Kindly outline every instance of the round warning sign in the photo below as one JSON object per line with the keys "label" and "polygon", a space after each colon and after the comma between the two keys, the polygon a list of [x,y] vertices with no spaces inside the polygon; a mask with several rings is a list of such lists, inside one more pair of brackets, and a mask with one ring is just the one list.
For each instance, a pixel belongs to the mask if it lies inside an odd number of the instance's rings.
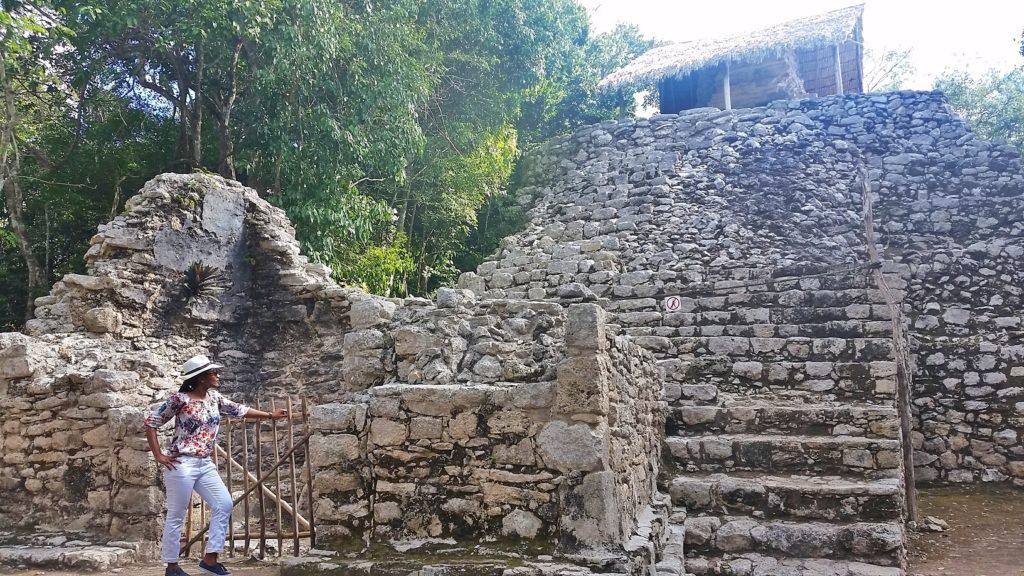
{"label": "round warning sign", "polygon": [[669,296],[664,299],[662,303],[664,311],[669,312],[675,312],[679,311],[682,307],[682,299],[678,296]]}

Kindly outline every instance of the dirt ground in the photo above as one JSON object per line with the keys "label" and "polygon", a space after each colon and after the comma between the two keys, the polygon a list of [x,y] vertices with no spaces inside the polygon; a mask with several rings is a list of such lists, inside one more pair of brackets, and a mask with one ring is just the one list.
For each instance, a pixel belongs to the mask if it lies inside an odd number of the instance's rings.
{"label": "dirt ground", "polygon": [[919,498],[919,506],[922,518],[928,514],[948,522],[950,530],[940,533],[912,534],[910,552],[911,566],[910,573],[915,576],[1024,576],[1024,490],[1004,485],[983,485],[936,488],[921,490]]}
{"label": "dirt ground", "polygon": [[[280,570],[275,566],[247,561],[226,559],[222,561],[231,572],[233,576],[279,576]],[[145,565],[135,566],[111,570],[112,574],[136,576],[163,576],[165,564],[150,563]],[[11,569],[0,566],[0,574],[16,576],[81,576],[83,572],[53,571],[37,569],[10,571]],[[181,567],[192,576],[200,576],[197,567],[198,559],[182,560]]]}

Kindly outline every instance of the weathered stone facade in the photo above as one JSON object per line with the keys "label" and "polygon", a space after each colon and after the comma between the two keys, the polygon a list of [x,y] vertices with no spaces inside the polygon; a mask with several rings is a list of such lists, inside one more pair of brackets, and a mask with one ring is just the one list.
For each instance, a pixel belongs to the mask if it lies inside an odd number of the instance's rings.
{"label": "weathered stone facade", "polygon": [[[653,299],[704,283],[746,281],[753,276],[799,274],[797,266],[865,262],[862,209],[854,183],[858,170],[865,170],[874,198],[875,223],[890,285],[903,300],[913,340],[918,479],[957,482],[1021,478],[1024,450],[1018,438],[1024,422],[1021,333],[1021,272],[1024,178],[1018,153],[1010,146],[980,141],[947,108],[940,94],[905,92],[780,102],[764,108],[726,112],[704,109],[646,120],[593,126],[554,143],[537,157],[522,199],[534,218],[528,231],[505,240],[501,254],[461,280],[461,285],[492,297],[548,298],[570,293],[575,282],[608,299],[626,333],[646,337],[679,322],[677,315],[661,316]],[[888,313],[878,300],[847,311],[868,330],[881,330]],[[826,311],[820,322],[847,322],[845,314]],[[694,334],[688,323],[679,335]]]}
{"label": "weathered stone facade", "polygon": [[[423,539],[436,542],[503,543],[509,548],[562,555],[583,550],[603,551],[602,570],[637,572],[652,563],[665,526],[666,502],[655,493],[665,410],[653,357],[627,339],[605,333],[603,309],[591,303],[567,309],[556,303],[477,299],[470,291],[443,289],[434,303],[423,299],[390,300],[335,286],[322,266],[307,264],[282,213],[236,183],[212,177],[165,175],[156,179],[130,201],[127,212],[99,231],[88,254],[90,275],[69,275],[38,303],[41,311],[22,334],[0,334],[0,387],[8,409],[0,416],[4,454],[0,477],[14,497],[0,504],[5,524],[24,526],[51,524],[118,538],[157,539],[164,502],[159,477],[140,427],[145,410],[177,387],[177,365],[191,355],[205,352],[224,364],[225,389],[245,398],[282,394],[312,399],[310,453],[317,471],[312,494],[320,537],[340,548]],[[183,288],[184,272],[194,260],[219,268],[226,278],[221,295],[189,299]]]}
{"label": "weathered stone facade", "polygon": [[[600,551],[583,564],[598,572],[637,573],[653,562],[665,574],[894,576],[904,572],[905,473],[896,406],[898,353],[893,337],[907,330],[912,344],[915,472],[922,481],[1024,480],[1024,350],[1020,341],[1023,174],[1013,149],[976,140],[935,93],[897,93],[802,100],[737,111],[704,110],[590,127],[548,145],[532,158],[521,199],[533,218],[525,231],[504,240],[500,252],[432,300],[379,298],[333,284],[325,268],[305,261],[284,214],[236,183],[202,175],[163,175],[150,183],[93,239],[87,275],[68,275],[37,303],[38,316],[22,334],[0,334],[1,486],[13,496],[0,503],[0,517],[9,525],[59,524],[117,538],[155,539],[164,498],[140,428],[144,411],[174,388],[179,363],[203,352],[226,364],[224,389],[243,399],[287,395],[314,399],[310,422],[314,509],[323,537],[339,549],[398,542],[471,545],[544,556]],[[215,298],[189,298],[181,279],[194,260],[224,271],[225,290]],[[865,206],[872,204],[885,281],[909,322],[901,326],[874,276],[865,242]],[[558,573],[549,566],[521,574]],[[670,311],[661,300],[678,296]]]}
{"label": "weathered stone facade", "polygon": [[[779,102],[765,108],[735,111],[704,110],[585,128],[536,155],[521,198],[533,218],[527,230],[504,241],[500,252],[459,284],[489,298],[539,298],[594,297],[613,314],[612,326],[658,356],[671,406],[667,444],[679,469],[664,476],[675,503],[690,510],[684,528],[689,570],[702,574],[771,574],[783,569],[775,558],[793,557],[793,573],[861,573],[860,561],[899,568],[903,563],[903,464],[894,399],[898,358],[894,355],[892,311],[867,269],[865,202],[859,182],[866,175],[887,285],[909,318],[914,356],[915,464],[920,480],[1001,480],[1021,471],[1019,333],[1019,258],[1022,245],[1020,159],[1012,148],[977,141],[935,93],[900,93]],[[658,299],[681,294],[676,310],[664,311]],[[811,569],[800,558],[833,558],[834,562]]]}

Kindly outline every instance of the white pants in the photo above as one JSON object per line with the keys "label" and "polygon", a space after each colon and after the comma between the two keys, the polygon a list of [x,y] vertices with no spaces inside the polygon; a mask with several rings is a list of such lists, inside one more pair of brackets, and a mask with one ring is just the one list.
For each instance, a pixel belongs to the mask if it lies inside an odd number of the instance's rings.
{"label": "white pants", "polygon": [[210,459],[179,455],[175,470],[164,468],[163,473],[167,499],[167,514],[163,532],[161,558],[165,563],[177,563],[179,558],[181,534],[192,492],[196,491],[208,505],[211,511],[211,516],[206,553],[219,553],[224,551],[225,537],[233,506],[231,497],[219,475],[217,468]]}

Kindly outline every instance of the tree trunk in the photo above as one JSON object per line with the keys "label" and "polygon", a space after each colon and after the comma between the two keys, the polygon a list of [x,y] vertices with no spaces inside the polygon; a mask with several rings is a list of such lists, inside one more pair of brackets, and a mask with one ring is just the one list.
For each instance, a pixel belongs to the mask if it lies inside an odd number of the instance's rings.
{"label": "tree trunk", "polygon": [[0,133],[0,186],[3,190],[8,219],[16,240],[17,248],[25,263],[28,274],[26,289],[26,320],[32,319],[34,310],[34,299],[39,288],[45,285],[46,279],[43,269],[33,252],[24,212],[24,199],[20,184],[20,158],[16,137],[17,115],[12,84],[6,73],[6,62],[0,57],[0,88],[3,92],[5,122]]}
{"label": "tree trunk", "polygon": [[203,96],[202,91],[204,68],[204,52],[202,44],[196,46],[196,71],[195,80],[193,88],[194,95],[193,106],[191,112],[192,118],[191,127],[190,158],[191,166],[193,170],[202,166],[202,152],[201,148],[202,134],[202,113],[203,109],[202,100]]}
{"label": "tree trunk", "polygon": [[232,179],[236,178],[234,163],[234,149],[230,131],[230,125],[233,108],[237,95],[237,68],[243,43],[239,38],[236,42],[230,66],[230,73],[228,93],[221,104],[218,119],[219,150],[220,154],[218,169],[219,175]]}

